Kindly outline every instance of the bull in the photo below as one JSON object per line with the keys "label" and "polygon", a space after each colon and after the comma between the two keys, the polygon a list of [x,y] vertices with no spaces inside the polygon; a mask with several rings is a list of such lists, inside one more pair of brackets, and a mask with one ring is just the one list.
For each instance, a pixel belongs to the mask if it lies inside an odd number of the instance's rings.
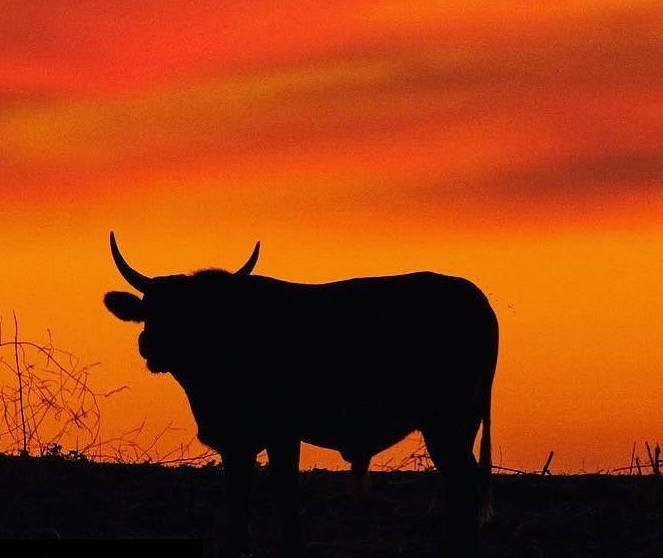
{"label": "bull", "polygon": [[[218,269],[201,270],[190,275],[145,276],[126,263],[111,232],[110,245],[113,260],[123,278],[144,296],[123,292],[108,292],[103,301],[110,312],[120,319],[145,324],[138,338],[139,352],[151,373],[170,372],[186,393],[198,430],[198,439],[221,454],[225,474],[227,519],[225,545],[228,556],[241,556],[248,552],[248,497],[257,453],[267,451],[281,523],[279,548],[283,556],[297,556],[300,539],[296,496],[301,441],[338,451],[357,478],[366,475],[372,457],[419,429],[433,462],[440,473],[441,495],[439,536],[468,556],[477,555],[479,526],[491,513],[489,483],[491,468],[490,416],[491,390],[498,352],[498,321],[485,295],[471,282],[463,278],[425,272],[379,277],[356,278],[321,284],[302,284],[251,274],[258,259],[260,242],[244,265],[234,273]],[[473,453],[473,443],[483,422],[478,463]]]}

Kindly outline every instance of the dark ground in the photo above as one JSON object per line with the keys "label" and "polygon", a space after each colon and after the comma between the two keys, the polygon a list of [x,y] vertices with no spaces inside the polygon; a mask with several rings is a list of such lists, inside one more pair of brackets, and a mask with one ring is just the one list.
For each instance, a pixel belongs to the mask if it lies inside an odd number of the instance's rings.
{"label": "dark ground", "polygon": [[[217,515],[214,503],[222,497],[220,468],[167,468],[148,465],[111,465],[66,461],[61,458],[19,458],[0,455],[0,536],[4,538],[203,538],[210,533]],[[483,530],[486,557],[663,557],[663,478],[596,475],[539,477],[541,476],[494,476],[496,519]],[[424,557],[430,555],[429,534],[434,523],[429,509],[436,480],[433,473],[397,472],[372,474],[373,486],[369,495],[362,500],[348,494],[346,473],[319,470],[301,473],[302,518],[305,526],[307,555],[313,558]],[[259,558],[270,544],[272,511],[267,472],[258,471],[253,507],[255,519],[253,525]]]}

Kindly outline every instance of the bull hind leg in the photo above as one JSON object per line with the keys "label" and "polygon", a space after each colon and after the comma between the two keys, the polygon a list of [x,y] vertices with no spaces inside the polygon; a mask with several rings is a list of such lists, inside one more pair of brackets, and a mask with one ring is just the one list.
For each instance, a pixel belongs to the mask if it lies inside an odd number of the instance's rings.
{"label": "bull hind leg", "polygon": [[457,435],[450,435],[442,431],[430,429],[422,431],[429,454],[439,473],[439,482],[436,515],[439,525],[435,526],[435,541],[450,555],[467,558],[479,557],[479,472],[478,465],[472,451],[472,443],[468,440],[459,440]]}
{"label": "bull hind leg", "polygon": [[355,459],[351,462],[351,481],[350,490],[352,494],[361,497],[367,496],[370,490],[371,484],[370,475],[368,471],[371,459],[370,456],[366,456]]}

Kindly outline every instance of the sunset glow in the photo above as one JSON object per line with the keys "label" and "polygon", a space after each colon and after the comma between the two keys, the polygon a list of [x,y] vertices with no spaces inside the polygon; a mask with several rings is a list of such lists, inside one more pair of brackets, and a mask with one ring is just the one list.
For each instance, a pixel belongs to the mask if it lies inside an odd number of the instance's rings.
{"label": "sunset glow", "polygon": [[[103,403],[104,436],[111,438],[146,420],[155,433],[170,422],[179,429],[163,440],[163,449],[191,439],[197,433],[184,393],[171,377],[149,375],[135,345],[139,328],[120,323],[101,305],[104,292],[126,288],[109,258],[108,231],[115,230],[127,258],[146,274],[180,273],[211,266],[233,269],[245,261],[256,239],[264,245],[256,273],[295,281],[314,282],[427,269],[470,278],[488,294],[501,323],[501,350],[494,389],[493,462],[528,469],[540,468],[550,448],[555,450],[555,471],[588,471],[628,464],[632,442],[660,439],[663,416],[663,324],[663,142],[663,7],[657,2],[540,2],[524,9],[520,2],[370,2],[337,0],[320,5],[296,2],[137,2],[64,0],[51,3],[6,3],[0,11],[0,312],[6,337],[12,310],[18,314],[24,335],[40,339],[50,327],[56,343],[88,362],[102,361],[91,379],[101,390],[127,384],[130,389]],[[301,466],[345,467],[337,454],[307,446]],[[406,454],[418,442],[415,437],[374,460],[377,464]],[[403,379],[416,380],[417,370],[403,370]]]}

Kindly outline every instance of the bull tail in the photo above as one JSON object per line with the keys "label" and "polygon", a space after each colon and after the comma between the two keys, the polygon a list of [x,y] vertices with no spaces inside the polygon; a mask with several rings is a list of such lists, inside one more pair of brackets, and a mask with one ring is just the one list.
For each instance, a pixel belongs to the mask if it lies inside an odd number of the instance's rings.
{"label": "bull tail", "polygon": [[489,521],[494,515],[492,503],[491,476],[492,468],[491,445],[491,398],[492,386],[495,369],[497,362],[497,339],[495,345],[495,357],[492,363],[492,370],[484,389],[481,404],[481,413],[482,429],[479,453],[478,469],[479,477],[479,523],[483,524]]}
{"label": "bull tail", "polygon": [[490,412],[491,402],[490,391],[488,391],[483,411],[482,420],[482,429],[479,458],[479,520],[481,525],[487,522],[494,516],[492,504],[492,494],[490,482],[492,468],[491,449],[491,427]]}

